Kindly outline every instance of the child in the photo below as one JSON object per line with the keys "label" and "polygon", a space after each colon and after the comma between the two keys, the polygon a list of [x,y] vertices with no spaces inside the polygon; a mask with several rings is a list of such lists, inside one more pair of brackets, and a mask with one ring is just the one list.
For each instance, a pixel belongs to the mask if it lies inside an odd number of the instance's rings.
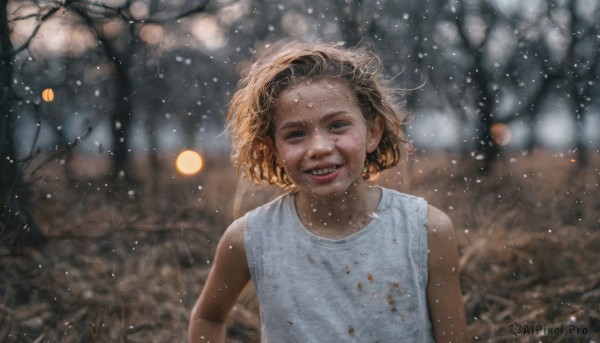
{"label": "child", "polygon": [[252,179],[286,187],[288,193],[234,221],[226,231],[218,245],[213,265],[203,290],[192,312],[189,334],[190,342],[224,342],[226,320],[240,293],[251,278],[256,287],[260,305],[263,342],[432,342],[466,342],[466,328],[458,275],[458,252],[452,224],[446,215],[419,198],[365,183],[371,174],[397,165],[401,144],[408,144],[402,133],[399,112],[379,74],[377,59],[361,50],[348,50],[335,45],[292,42],[283,45],[275,52],[255,63],[235,93],[228,117],[228,127],[233,137],[232,159],[240,171]]}

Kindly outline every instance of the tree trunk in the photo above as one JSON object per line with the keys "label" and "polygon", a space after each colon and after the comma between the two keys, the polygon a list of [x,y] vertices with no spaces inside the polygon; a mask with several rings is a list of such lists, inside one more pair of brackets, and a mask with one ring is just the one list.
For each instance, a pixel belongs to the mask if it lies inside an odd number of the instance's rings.
{"label": "tree trunk", "polygon": [[[494,122],[493,116],[495,95],[488,88],[490,83],[485,71],[481,70],[473,70],[473,74],[478,86],[477,102],[480,107],[478,131],[478,139],[476,151],[482,156],[481,163],[478,167],[481,174],[488,175],[490,170],[500,151],[498,147],[493,140],[491,133],[491,128]],[[476,64],[477,68],[483,64],[479,60],[482,55],[478,55],[478,63]]]}
{"label": "tree trunk", "polygon": [[494,162],[497,158],[500,151],[493,139],[491,133],[491,127],[493,124],[493,119],[491,115],[491,109],[485,104],[481,109],[479,125],[479,151],[482,155],[482,163],[479,170],[483,175],[488,175]]}
{"label": "tree trunk", "polygon": [[575,80],[573,80],[571,85],[571,98],[573,102],[575,125],[575,139],[574,145],[575,153],[575,157],[578,169],[582,169],[586,167],[588,163],[588,143],[585,138],[585,130],[584,126],[585,116],[588,113],[586,108],[590,105],[586,102],[584,93],[585,89],[584,86],[579,88]]}
{"label": "tree trunk", "polygon": [[7,20],[6,5],[0,7],[0,112],[1,116],[0,120],[0,194],[2,195],[1,202],[3,213],[6,208],[8,194],[17,173],[15,161],[14,144],[14,114],[10,111],[13,95],[11,86],[12,68],[11,62],[12,46],[10,40]]}
{"label": "tree trunk", "polygon": [[345,42],[347,47],[352,47],[357,46],[361,42],[362,38],[360,31],[360,27],[358,15],[358,10],[362,5],[362,0],[337,0],[336,3],[340,17],[339,23],[341,34]]}
{"label": "tree trunk", "polygon": [[119,176],[124,172],[127,179],[131,179],[129,164],[130,160],[129,156],[130,142],[130,128],[132,108],[129,99],[130,93],[130,81],[127,68],[117,60],[113,60],[117,71],[116,80],[116,101],[117,105],[111,115],[112,133],[112,152],[111,156],[113,163],[112,167],[113,175]]}
{"label": "tree trunk", "polygon": [[[130,156],[129,152],[130,146],[130,126],[132,114],[132,107],[129,98],[132,94],[131,87],[131,80],[129,74],[130,57],[127,51],[121,54],[102,33],[97,30],[94,20],[81,8],[76,7],[72,9],[82,18],[85,23],[96,35],[104,52],[106,57],[112,62],[116,72],[115,89],[115,99],[116,105],[111,114],[111,122],[112,140],[111,155],[112,165],[110,174],[114,178],[119,178],[124,175],[126,181],[133,181],[133,176],[128,174],[134,168],[129,168]],[[129,49],[133,49],[135,39],[131,38],[127,47]],[[131,37],[133,37],[133,27],[131,24],[130,29]]]}
{"label": "tree trunk", "polygon": [[13,248],[17,245],[26,245],[43,241],[44,237],[38,229],[31,216],[28,186],[23,181],[17,167],[17,161],[14,141],[15,115],[11,108],[14,98],[13,90],[11,86],[12,72],[11,62],[13,50],[8,25],[6,8],[7,3],[0,7],[0,143],[0,245],[7,245]]}

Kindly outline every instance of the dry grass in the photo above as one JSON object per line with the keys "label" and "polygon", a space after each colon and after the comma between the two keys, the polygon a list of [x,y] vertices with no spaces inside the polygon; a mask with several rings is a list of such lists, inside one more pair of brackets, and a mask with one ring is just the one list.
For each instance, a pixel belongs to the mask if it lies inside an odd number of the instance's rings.
{"label": "dry grass", "polygon": [[[155,175],[145,175],[137,188],[88,177],[99,170],[86,161],[75,162],[73,172],[78,181],[65,177],[59,164],[45,166],[32,182],[37,220],[50,239],[43,246],[14,255],[3,249],[0,259],[0,342],[185,342],[190,309],[205,280],[216,243],[231,219],[237,176],[225,159],[209,156],[206,170],[200,176],[184,179],[168,168]],[[449,214],[455,225],[460,240],[462,284],[470,336],[476,342],[592,342],[600,339],[600,156],[594,156],[586,169],[577,171],[567,156],[539,152],[529,156],[519,156],[499,161],[491,176],[482,177],[473,172],[473,161],[442,154],[414,156],[409,178],[395,169],[384,173],[374,182],[424,197]],[[236,306],[229,331],[231,342],[257,342],[259,334],[254,300],[251,292]],[[508,329],[513,322],[552,326],[575,325],[588,329],[587,336],[513,336]],[[249,199],[265,199],[262,193]]]}

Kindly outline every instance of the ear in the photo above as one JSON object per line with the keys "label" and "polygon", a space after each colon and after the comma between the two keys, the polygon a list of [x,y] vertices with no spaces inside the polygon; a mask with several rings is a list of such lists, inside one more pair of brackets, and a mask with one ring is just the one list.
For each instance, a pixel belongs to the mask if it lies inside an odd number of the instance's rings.
{"label": "ear", "polygon": [[377,115],[372,122],[368,123],[367,132],[366,149],[367,153],[371,153],[376,150],[381,140],[384,129],[384,125],[382,119]]}

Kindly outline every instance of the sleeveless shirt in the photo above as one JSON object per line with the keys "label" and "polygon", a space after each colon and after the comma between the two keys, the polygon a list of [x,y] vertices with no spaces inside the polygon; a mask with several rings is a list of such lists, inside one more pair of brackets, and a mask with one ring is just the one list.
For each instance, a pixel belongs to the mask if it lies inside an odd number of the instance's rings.
{"label": "sleeveless shirt", "polygon": [[356,233],[342,239],[328,239],[312,234],[301,222],[295,209],[294,194],[286,194],[238,219],[244,221],[244,241],[249,267],[259,300],[262,325],[261,342],[289,343],[324,342],[434,342],[426,297],[427,273],[427,205],[424,199],[383,188],[380,202],[368,225]]}

